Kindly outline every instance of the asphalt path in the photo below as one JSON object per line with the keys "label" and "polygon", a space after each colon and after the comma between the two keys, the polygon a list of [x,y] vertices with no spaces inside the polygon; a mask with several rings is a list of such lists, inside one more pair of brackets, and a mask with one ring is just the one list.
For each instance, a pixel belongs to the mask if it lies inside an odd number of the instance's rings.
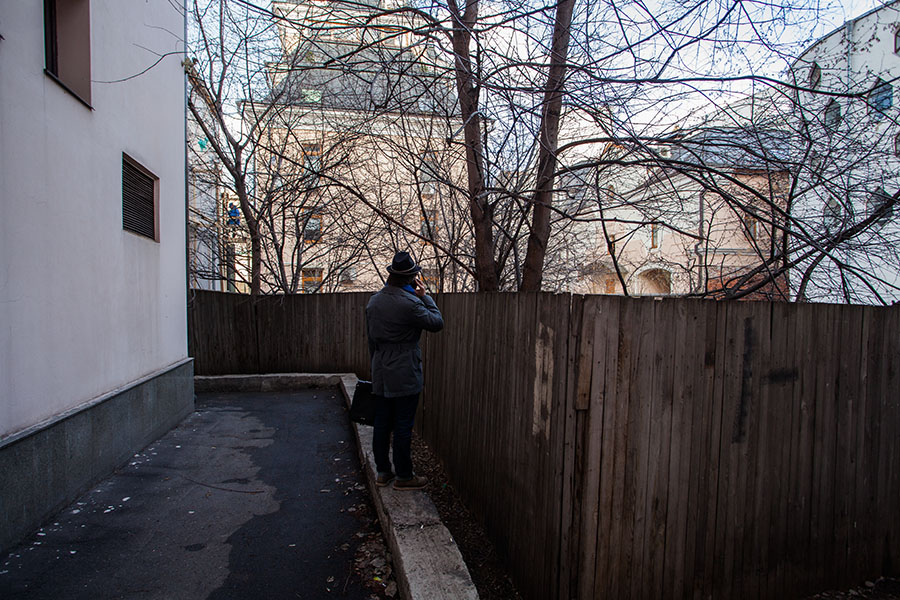
{"label": "asphalt path", "polygon": [[366,487],[345,406],[337,389],[311,389],[297,392],[198,394],[196,412],[51,519],[40,530],[0,560],[0,599],[270,599],[369,598],[373,595],[354,566],[354,555],[373,526]]}

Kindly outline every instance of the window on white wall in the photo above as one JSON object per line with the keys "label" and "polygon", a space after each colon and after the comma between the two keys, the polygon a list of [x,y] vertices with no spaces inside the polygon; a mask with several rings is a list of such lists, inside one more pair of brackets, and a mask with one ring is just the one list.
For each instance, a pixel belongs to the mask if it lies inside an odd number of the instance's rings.
{"label": "window on white wall", "polygon": [[893,215],[893,197],[880,187],[875,190],[870,192],[866,200],[866,216],[870,217],[877,213],[882,213],[876,221],[874,225],[878,228],[882,227],[892,219]]}
{"label": "window on white wall", "polygon": [[421,273],[421,277],[425,284],[427,289],[431,291],[439,291],[439,271],[434,268],[424,268]]}
{"label": "window on white wall", "polygon": [[894,52],[896,53],[900,53],[900,28],[899,28],[895,31],[894,38]]}
{"label": "window on white wall", "polygon": [[824,118],[825,127],[831,130],[837,129],[841,122],[842,117],[840,104],[836,101],[832,100],[825,109]]}
{"label": "window on white wall", "polygon": [[883,114],[892,107],[893,95],[893,89],[891,85],[879,78],[868,96],[869,112],[877,117]]}
{"label": "window on white wall", "polygon": [[44,0],[45,58],[45,72],[58,82],[67,90],[89,106],[91,101],[90,9],[90,0]]}
{"label": "window on white wall", "polygon": [[436,185],[438,181],[440,165],[437,153],[433,151],[426,151],[422,158],[422,164],[420,168],[419,178],[421,182],[421,192],[423,196],[434,196],[437,192]]}
{"label": "window on white wall", "polygon": [[151,239],[159,242],[158,211],[158,198],[159,182],[158,178],[132,158],[123,153],[122,168],[122,201],[123,229]]}
{"label": "window on white wall", "polygon": [[351,285],[355,283],[358,277],[357,268],[353,266],[349,266],[340,273],[339,280],[340,285]]}
{"label": "window on white wall", "polygon": [[810,89],[817,89],[821,81],[821,69],[818,63],[814,62],[810,69],[808,84]]}

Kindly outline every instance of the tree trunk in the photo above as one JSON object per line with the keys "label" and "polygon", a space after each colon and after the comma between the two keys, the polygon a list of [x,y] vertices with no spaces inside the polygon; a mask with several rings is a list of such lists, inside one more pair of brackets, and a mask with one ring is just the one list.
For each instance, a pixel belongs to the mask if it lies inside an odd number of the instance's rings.
{"label": "tree trunk", "polygon": [[483,160],[483,141],[481,135],[481,115],[478,111],[479,92],[475,84],[470,55],[471,28],[476,24],[478,15],[478,0],[467,0],[464,13],[461,17],[456,0],[450,0],[449,4],[453,20],[453,45],[455,56],[455,71],[466,149],[469,204],[475,238],[475,270],[479,291],[496,291],[500,286],[494,255],[493,224],[492,208],[489,202],[485,187]]}
{"label": "tree trunk", "polygon": [[253,212],[249,199],[245,182],[241,179],[235,176],[235,190],[237,194],[243,216],[250,236],[251,246],[251,266],[250,295],[254,300],[260,295],[261,287],[261,259],[262,253],[259,223]]}
{"label": "tree trunk", "polygon": [[544,97],[541,123],[535,195],[532,204],[532,225],[525,258],[521,291],[539,291],[541,287],[544,260],[550,233],[550,220],[555,169],[562,101],[562,93],[566,71],[567,54],[570,40],[570,29],[575,0],[561,0],[557,7],[550,59],[550,65]]}

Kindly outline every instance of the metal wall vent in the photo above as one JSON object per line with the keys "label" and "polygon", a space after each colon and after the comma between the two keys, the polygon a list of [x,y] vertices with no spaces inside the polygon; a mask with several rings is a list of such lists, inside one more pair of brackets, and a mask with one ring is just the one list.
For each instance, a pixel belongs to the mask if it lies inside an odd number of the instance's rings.
{"label": "metal wall vent", "polygon": [[122,171],[123,193],[122,197],[123,211],[123,228],[134,233],[157,240],[156,215],[156,178],[128,157],[123,155]]}

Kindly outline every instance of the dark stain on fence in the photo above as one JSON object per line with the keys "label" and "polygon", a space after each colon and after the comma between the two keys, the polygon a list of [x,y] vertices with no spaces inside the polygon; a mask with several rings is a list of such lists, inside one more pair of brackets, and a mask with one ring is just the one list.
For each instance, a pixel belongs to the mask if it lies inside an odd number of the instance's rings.
{"label": "dark stain on fence", "polygon": [[741,387],[737,411],[733,429],[732,443],[739,443],[746,440],[746,426],[749,407],[752,401],[753,391],[752,387],[755,344],[755,335],[752,318],[745,318],[744,323],[744,346],[742,360]]}
{"label": "dark stain on fence", "polygon": [[778,368],[770,370],[766,378],[766,382],[773,385],[784,385],[796,382],[799,378],[799,371],[797,367],[790,367],[788,368]]}

